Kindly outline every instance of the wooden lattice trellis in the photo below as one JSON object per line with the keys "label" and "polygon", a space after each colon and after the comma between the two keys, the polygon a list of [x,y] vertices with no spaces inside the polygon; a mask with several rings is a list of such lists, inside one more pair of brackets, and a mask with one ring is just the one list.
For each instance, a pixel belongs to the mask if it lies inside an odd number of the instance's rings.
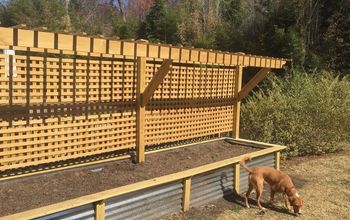
{"label": "wooden lattice trellis", "polygon": [[[144,146],[160,144],[200,137],[231,131],[238,137],[240,86],[243,65],[265,68],[281,68],[287,60],[248,55],[227,53],[146,43],[134,41],[121,41],[36,31],[7,28],[0,28],[0,171],[96,155],[128,149],[137,149],[139,162],[144,161]],[[172,61],[162,80],[150,83],[160,71],[164,59]],[[140,99],[145,98],[145,89],[152,84],[156,87],[146,104]],[[247,86],[245,93],[264,77]]]}

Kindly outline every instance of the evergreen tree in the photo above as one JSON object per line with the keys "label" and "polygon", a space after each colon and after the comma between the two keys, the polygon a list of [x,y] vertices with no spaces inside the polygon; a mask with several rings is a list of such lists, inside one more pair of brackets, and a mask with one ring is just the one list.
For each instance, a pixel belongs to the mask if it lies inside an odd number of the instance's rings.
{"label": "evergreen tree", "polygon": [[139,38],[145,38],[151,41],[157,41],[169,43],[174,43],[178,41],[176,33],[177,31],[177,23],[175,19],[174,14],[169,12],[166,7],[164,0],[155,0],[153,5],[150,10],[145,20],[141,25],[139,31]]}
{"label": "evergreen tree", "polygon": [[237,28],[242,23],[243,15],[244,17],[242,6],[242,1],[240,0],[225,0],[227,1],[222,1],[220,7],[222,15],[223,20],[231,25],[232,28]]}

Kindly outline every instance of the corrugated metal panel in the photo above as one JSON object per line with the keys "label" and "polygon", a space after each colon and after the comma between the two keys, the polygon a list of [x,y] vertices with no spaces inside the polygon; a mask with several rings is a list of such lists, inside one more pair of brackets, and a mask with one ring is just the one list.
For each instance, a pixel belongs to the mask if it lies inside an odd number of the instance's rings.
{"label": "corrugated metal panel", "polygon": [[[270,154],[266,155],[252,159],[251,161],[247,161],[247,164],[249,167],[266,166],[274,167],[275,163],[275,159],[274,154]],[[240,193],[245,192],[247,191],[248,187],[248,173],[245,169],[241,167],[240,172]]]}
{"label": "corrugated metal panel", "polygon": [[154,219],[169,213],[176,212],[181,210],[182,199],[183,193],[183,186],[182,182],[175,182],[135,192],[134,192],[123,195],[106,200],[106,219],[116,220],[119,219],[126,219],[130,220],[143,219]]}
{"label": "corrugated metal panel", "polygon": [[234,179],[233,175],[234,173],[233,166],[230,166],[222,168],[200,175],[196,176],[195,175],[192,179],[191,189],[190,206],[200,206],[223,197],[226,195],[233,195],[233,189]]}
{"label": "corrugated metal panel", "polygon": [[87,204],[89,205],[86,205],[71,209],[56,213],[42,217],[36,219],[39,220],[62,220],[60,219],[69,220],[94,220],[94,214],[95,216],[94,209],[94,208],[92,204]]}

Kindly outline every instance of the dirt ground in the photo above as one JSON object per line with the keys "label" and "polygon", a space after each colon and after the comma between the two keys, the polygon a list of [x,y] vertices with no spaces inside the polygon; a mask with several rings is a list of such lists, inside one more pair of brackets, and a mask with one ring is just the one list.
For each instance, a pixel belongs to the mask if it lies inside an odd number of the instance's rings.
{"label": "dirt ground", "polygon": [[196,167],[258,150],[259,149],[250,147],[228,143],[224,141],[216,141],[184,148],[180,148],[159,153],[151,154],[146,156],[146,161],[143,165],[134,164],[129,160],[123,160],[112,162],[97,166],[74,169],[61,172],[22,178],[0,182],[0,216],[3,216],[55,203],[106,190],[133,183],[139,181],[150,179],[172,173]]}
{"label": "dirt ground", "polygon": [[[264,206],[269,209],[265,214],[261,213],[254,202],[254,194],[250,203],[252,208],[248,209],[242,206],[241,198],[232,198],[221,199],[211,204],[197,208],[193,208],[187,213],[174,214],[162,218],[168,220],[215,220],[254,219],[313,219],[325,219],[330,220],[349,219],[350,213],[350,149],[339,153],[322,156],[304,157],[300,157],[281,162],[281,169],[290,175],[304,200],[303,214],[298,217],[291,214],[284,208],[281,195],[276,195],[274,207]],[[265,186],[264,201],[268,201],[268,193],[267,186]]]}

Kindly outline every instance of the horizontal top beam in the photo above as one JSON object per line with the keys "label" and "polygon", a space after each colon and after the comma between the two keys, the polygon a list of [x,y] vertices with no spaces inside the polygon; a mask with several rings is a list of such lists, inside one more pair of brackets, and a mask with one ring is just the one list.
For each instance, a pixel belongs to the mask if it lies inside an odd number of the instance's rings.
{"label": "horizontal top beam", "polygon": [[94,37],[65,34],[33,30],[0,27],[0,45],[5,46],[12,46],[49,49],[94,53],[117,55],[130,56],[135,57],[139,56],[143,57],[178,60],[182,62],[194,62],[218,64],[229,66],[234,66],[239,65],[255,67],[280,68],[289,60],[284,59],[252,55],[240,53],[233,53],[194,48],[188,48],[162,44],[154,44],[141,41],[120,40]]}

